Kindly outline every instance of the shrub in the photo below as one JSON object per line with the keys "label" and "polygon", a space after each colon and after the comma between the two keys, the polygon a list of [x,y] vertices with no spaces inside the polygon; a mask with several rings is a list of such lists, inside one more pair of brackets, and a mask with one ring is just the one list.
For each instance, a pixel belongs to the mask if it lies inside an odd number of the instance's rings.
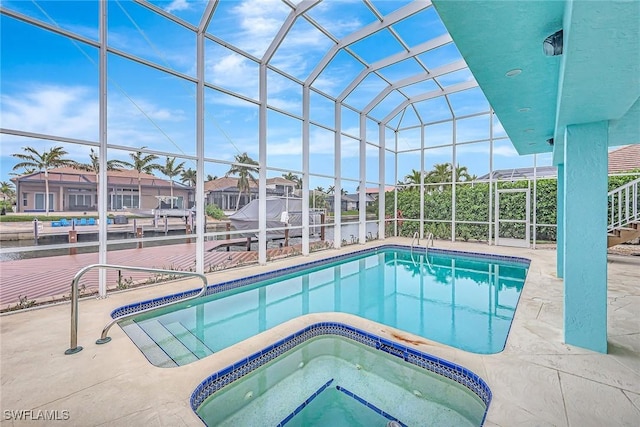
{"label": "shrub", "polygon": [[214,219],[221,220],[225,218],[227,218],[226,217],[222,209],[217,206],[217,205],[213,204],[209,204],[208,206],[207,204],[205,211],[207,215],[214,218]]}

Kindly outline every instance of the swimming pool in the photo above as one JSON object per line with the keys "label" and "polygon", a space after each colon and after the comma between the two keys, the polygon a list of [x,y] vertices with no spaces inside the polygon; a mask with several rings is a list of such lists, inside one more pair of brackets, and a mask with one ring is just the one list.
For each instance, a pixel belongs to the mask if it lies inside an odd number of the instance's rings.
{"label": "swimming pool", "polygon": [[384,426],[393,421],[401,425],[477,426],[482,424],[491,399],[491,392],[485,382],[472,372],[462,367],[346,325],[333,322],[325,322],[311,325],[248,357],[208,377],[196,388],[191,397],[191,407],[207,425],[225,426],[254,425],[295,426]]}
{"label": "swimming pool", "polygon": [[[487,354],[499,352],[503,349],[530,261],[526,259],[430,249],[428,254],[413,252],[404,246],[387,245],[299,266],[211,286],[209,295],[196,302],[192,301],[147,313],[121,323],[122,327],[154,365],[167,367],[187,364],[227,347],[291,319],[308,313],[337,311],[353,314],[439,342],[472,352]],[[184,298],[188,292],[125,307],[114,311],[113,316],[162,303],[170,299]]]}

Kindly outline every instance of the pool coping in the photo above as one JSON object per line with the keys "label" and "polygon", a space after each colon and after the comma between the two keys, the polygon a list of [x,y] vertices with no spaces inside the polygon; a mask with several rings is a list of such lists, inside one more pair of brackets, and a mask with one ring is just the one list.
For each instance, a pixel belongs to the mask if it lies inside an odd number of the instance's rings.
{"label": "pool coping", "polygon": [[199,418],[204,422],[197,411],[201,404],[212,395],[228,385],[252,372],[308,340],[320,336],[334,335],[353,340],[376,350],[382,351],[399,358],[408,363],[449,379],[458,383],[474,393],[486,406],[480,426],[484,424],[492,398],[492,394],[490,388],[482,378],[467,368],[448,361],[367,332],[343,323],[335,322],[319,322],[308,326],[266,347],[235,363],[224,368],[204,379],[196,388],[190,396],[190,406]]}
{"label": "pool coping", "polygon": [[[310,268],[332,263],[347,258],[355,257],[369,253],[376,253],[383,250],[393,249],[412,250],[411,246],[395,244],[382,245],[355,251],[327,258],[312,261],[241,278],[209,285],[203,297],[249,285],[259,282]],[[135,313],[150,308],[162,306],[170,302],[176,302],[190,296],[196,295],[200,291],[199,287],[189,290],[119,307],[113,310],[110,314],[112,318]],[[427,248],[425,252],[446,255],[453,255],[471,258],[495,260],[530,266],[531,260],[521,257],[454,250],[434,248]]]}

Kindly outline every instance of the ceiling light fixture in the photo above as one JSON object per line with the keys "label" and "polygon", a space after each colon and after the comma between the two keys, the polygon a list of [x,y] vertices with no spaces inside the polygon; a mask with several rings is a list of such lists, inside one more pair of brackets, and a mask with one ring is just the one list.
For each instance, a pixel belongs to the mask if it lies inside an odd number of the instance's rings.
{"label": "ceiling light fixture", "polygon": [[513,77],[518,75],[523,71],[520,69],[513,69],[506,72],[505,76],[506,75],[508,77]]}
{"label": "ceiling light fixture", "polygon": [[563,51],[563,30],[559,30],[545,39],[543,43],[543,52],[548,56],[553,56],[562,55]]}
{"label": "ceiling light fixture", "polygon": [[518,112],[526,112],[530,111],[531,108],[529,107],[524,107],[519,109],[518,108]]}
{"label": "ceiling light fixture", "polygon": [[527,128],[529,129],[525,129],[524,132],[526,133],[530,133],[534,132],[534,129],[532,128]]}

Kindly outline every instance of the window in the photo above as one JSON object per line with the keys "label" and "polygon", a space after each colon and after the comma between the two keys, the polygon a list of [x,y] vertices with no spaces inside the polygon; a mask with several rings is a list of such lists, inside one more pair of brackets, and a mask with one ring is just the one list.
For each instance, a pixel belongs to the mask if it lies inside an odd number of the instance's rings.
{"label": "window", "polygon": [[[43,193],[35,193],[35,209],[38,210],[45,210],[45,194]],[[54,200],[54,196],[53,192],[48,194],[49,202],[49,210],[51,211],[55,209]]]}
{"label": "window", "polygon": [[110,209],[136,208],[139,207],[139,199],[137,190],[126,189],[122,189],[110,194]]}
{"label": "window", "polygon": [[23,207],[27,207],[28,205],[28,193],[23,193],[22,201],[22,205]]}

